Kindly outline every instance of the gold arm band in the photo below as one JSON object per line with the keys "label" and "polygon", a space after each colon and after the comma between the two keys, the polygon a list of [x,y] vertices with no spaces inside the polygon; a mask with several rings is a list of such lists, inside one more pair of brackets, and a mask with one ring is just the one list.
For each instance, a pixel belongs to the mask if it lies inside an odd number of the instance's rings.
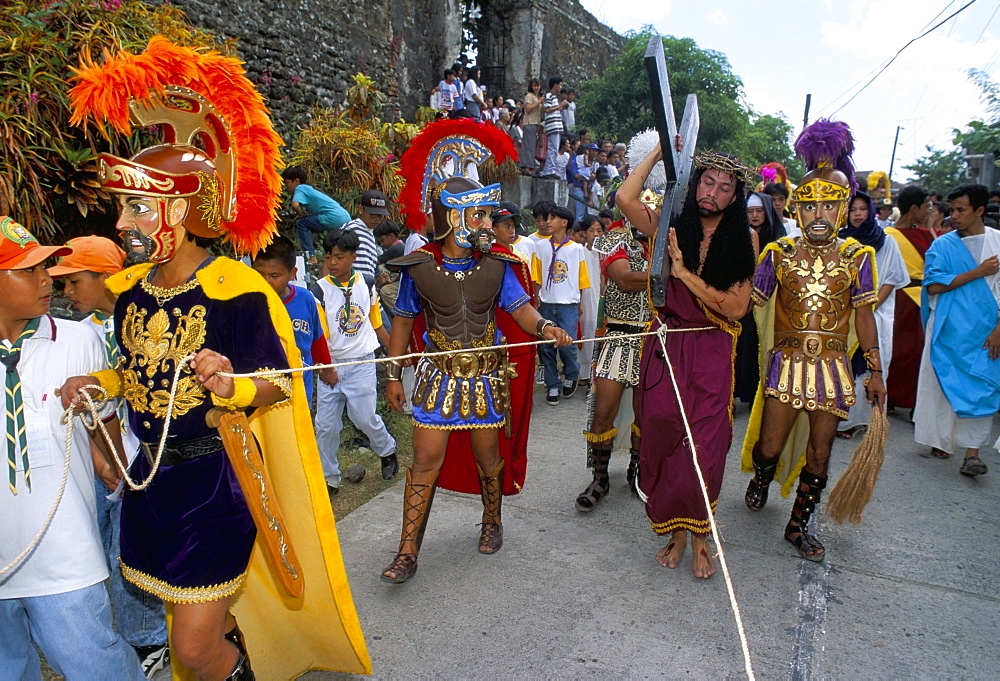
{"label": "gold arm band", "polygon": [[386,364],[387,380],[394,381],[401,381],[402,377],[403,366],[402,362],[395,360],[391,360]]}
{"label": "gold arm band", "polygon": [[234,379],[234,386],[235,390],[233,396],[229,398],[223,398],[213,393],[211,396],[212,402],[217,406],[233,410],[243,410],[247,408],[252,404],[257,392],[257,388],[252,378],[246,377],[238,377]]}
{"label": "gold arm band", "polygon": [[97,380],[99,384],[107,393],[107,398],[116,398],[122,396],[122,382],[119,373],[113,369],[105,369],[89,375]]}

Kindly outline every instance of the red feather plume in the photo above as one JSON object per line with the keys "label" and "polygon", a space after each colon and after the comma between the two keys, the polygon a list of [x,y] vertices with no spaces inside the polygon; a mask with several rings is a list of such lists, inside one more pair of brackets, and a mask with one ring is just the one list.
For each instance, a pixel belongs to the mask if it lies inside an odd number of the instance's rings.
{"label": "red feather plume", "polygon": [[119,132],[128,135],[131,131],[129,101],[133,98],[140,101],[149,101],[152,94],[162,94],[167,85],[186,87],[209,100],[227,125],[236,160],[234,190],[236,203],[233,220],[221,222],[223,238],[232,243],[238,252],[254,254],[269,243],[276,231],[275,212],[279,203],[282,184],[277,169],[282,166],[279,148],[283,142],[274,130],[263,98],[246,76],[240,60],[222,55],[218,52],[177,46],[162,36],[154,36],[144,52],[138,55],[122,52],[98,66],[88,59],[70,80],[76,82],[70,92],[73,125],[83,125],[88,118],[109,123]]}
{"label": "red feather plume", "polygon": [[450,137],[466,136],[477,139],[490,151],[497,165],[502,164],[508,157],[516,161],[517,151],[510,137],[498,128],[477,122],[472,119],[438,120],[428,124],[415,136],[401,158],[398,174],[404,178],[404,186],[399,197],[402,212],[406,217],[407,228],[416,231],[422,231],[426,221],[426,216],[423,210],[422,186],[429,155],[438,143]]}

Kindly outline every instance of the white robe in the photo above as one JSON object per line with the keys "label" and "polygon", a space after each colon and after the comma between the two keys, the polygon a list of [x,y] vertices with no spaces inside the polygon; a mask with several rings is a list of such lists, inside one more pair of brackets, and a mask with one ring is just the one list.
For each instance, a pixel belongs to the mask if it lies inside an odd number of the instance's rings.
{"label": "white robe", "polygon": [[[926,333],[922,355],[918,383],[916,403],[913,415],[915,426],[914,435],[916,442],[939,449],[951,454],[970,448],[981,448],[988,443],[992,427],[993,415],[975,418],[958,418],[941,388],[930,359],[930,333]],[[994,255],[1000,255],[1000,231],[987,227],[984,233],[981,252],[976,253],[976,249],[969,249],[977,264]],[[984,277],[1000,307],[1000,273]],[[924,329],[933,329],[937,295],[929,295],[930,315]],[[994,446],[1000,445],[999,439]]]}
{"label": "white robe", "polygon": [[[895,307],[895,292],[909,284],[910,278],[898,245],[892,237],[887,235],[882,246],[876,253],[877,290],[886,285],[893,286],[893,291],[884,302],[875,309],[874,314],[878,334],[883,381],[888,381],[889,368],[893,350],[892,337]],[[849,409],[849,419],[840,423],[838,430],[844,431],[857,426],[869,424],[871,415],[871,406],[867,401],[864,383],[868,374],[862,374],[856,378],[855,394],[857,395],[857,403]]]}

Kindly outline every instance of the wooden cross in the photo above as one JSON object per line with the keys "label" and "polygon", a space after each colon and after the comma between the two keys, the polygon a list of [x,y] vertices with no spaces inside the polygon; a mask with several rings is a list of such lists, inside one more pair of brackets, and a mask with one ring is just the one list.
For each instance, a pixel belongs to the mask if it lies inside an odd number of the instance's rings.
{"label": "wooden cross", "polygon": [[[666,297],[666,282],[670,274],[670,259],[667,254],[670,225],[675,223],[684,204],[691,172],[692,157],[695,150],[700,123],[697,99],[695,94],[688,95],[680,128],[677,128],[666,67],[662,38],[655,34],[649,40],[644,58],[645,65],[650,84],[654,116],[661,143],[667,183],[649,269],[651,297],[655,307],[663,307]],[[682,141],[682,151],[677,150],[676,139],[679,134]]]}

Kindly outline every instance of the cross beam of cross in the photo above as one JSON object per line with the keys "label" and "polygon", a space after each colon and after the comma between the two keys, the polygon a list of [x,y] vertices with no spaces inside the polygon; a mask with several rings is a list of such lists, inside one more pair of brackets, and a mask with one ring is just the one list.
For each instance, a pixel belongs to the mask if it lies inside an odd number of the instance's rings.
{"label": "cross beam of cross", "polygon": [[[661,307],[665,304],[667,279],[670,275],[670,259],[666,256],[670,225],[674,223],[684,204],[690,177],[692,156],[695,150],[700,123],[697,99],[695,94],[688,95],[679,131],[677,127],[672,101],[662,39],[658,34],[649,39],[644,61],[651,88],[652,102],[656,126],[660,138],[667,183],[649,269],[651,297],[655,306]],[[679,134],[682,141],[682,150],[678,152],[675,140]]]}

